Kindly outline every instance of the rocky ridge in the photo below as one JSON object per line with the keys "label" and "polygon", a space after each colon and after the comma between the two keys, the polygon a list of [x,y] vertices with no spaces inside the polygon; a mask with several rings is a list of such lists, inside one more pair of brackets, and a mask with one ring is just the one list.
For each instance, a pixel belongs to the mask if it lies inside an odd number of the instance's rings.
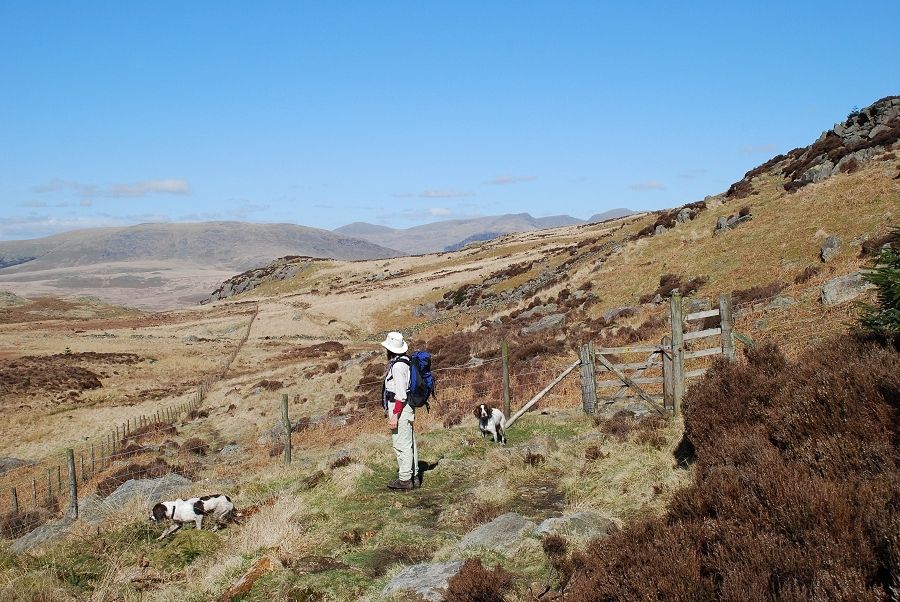
{"label": "rocky ridge", "polygon": [[777,173],[784,178],[783,186],[786,191],[793,192],[809,184],[820,182],[841,172],[850,173],[857,170],[864,163],[891,150],[900,139],[900,96],[888,96],[863,109],[851,111],[846,120],[826,131],[810,146],[794,149],[786,154],[780,154],[761,165],[747,172],[741,180],[732,184],[726,194],[726,198],[743,198],[756,193],[751,183],[755,177],[768,173]]}

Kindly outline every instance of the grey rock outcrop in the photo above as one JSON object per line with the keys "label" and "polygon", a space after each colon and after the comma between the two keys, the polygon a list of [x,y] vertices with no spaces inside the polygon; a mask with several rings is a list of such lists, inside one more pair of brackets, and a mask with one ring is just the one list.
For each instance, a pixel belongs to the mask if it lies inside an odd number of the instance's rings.
{"label": "grey rock outcrop", "polygon": [[430,318],[435,316],[438,312],[434,303],[427,303],[425,304],[421,304],[415,307],[412,313],[414,317],[426,317]]}
{"label": "grey rock outcrop", "polygon": [[552,314],[544,317],[536,323],[522,329],[522,333],[527,335],[549,330],[553,328],[560,327],[565,324],[565,315],[560,313],[561,314]]}
{"label": "grey rock outcrop", "polygon": [[237,275],[224,282],[208,297],[200,302],[205,304],[250,291],[266,282],[287,280],[293,277],[306,267],[311,260],[310,258],[280,258],[263,267],[252,269]]}
{"label": "grey rock outcrop", "polygon": [[519,314],[519,319],[524,319],[526,320],[538,315],[543,316],[557,312],[558,308],[557,304],[553,303],[536,306]]}
{"label": "grey rock outcrop", "polygon": [[735,228],[741,224],[751,220],[753,215],[748,214],[743,216],[733,215],[726,217],[721,215],[717,220],[713,235],[718,235]]}
{"label": "grey rock outcrop", "polygon": [[95,495],[84,498],[79,505],[79,519],[92,524],[100,522],[113,512],[135,499],[140,499],[150,503],[164,499],[168,499],[182,489],[191,485],[192,481],[180,475],[172,473],[163,477],[151,479],[132,479],[125,482],[103,500]]}
{"label": "grey rock outcrop", "polygon": [[1,475],[9,471],[29,464],[29,462],[21,459],[10,457],[4,457],[0,459],[0,475]]}
{"label": "grey rock outcrop", "polygon": [[712,308],[711,299],[703,297],[705,298],[700,298],[686,299],[684,303],[684,310],[686,313],[690,313],[709,310]]}
{"label": "grey rock outcrop", "polygon": [[590,539],[609,536],[617,530],[616,524],[610,519],[598,513],[590,511],[584,511],[564,516],[545,519],[536,530],[537,535],[557,534],[567,537],[576,538],[584,541]]}
{"label": "grey rock outcrop", "polygon": [[390,580],[382,591],[383,595],[401,592],[409,592],[429,602],[440,602],[443,598],[443,593],[447,588],[449,580],[458,573],[465,561],[459,560],[432,564],[420,564],[407,567]]}
{"label": "grey rock outcrop", "polygon": [[638,308],[630,306],[625,306],[621,307],[613,308],[604,313],[603,317],[606,322],[610,322],[624,315],[629,315],[633,314],[637,312]]}
{"label": "grey rock outcrop", "polygon": [[785,309],[789,307],[795,303],[795,300],[793,298],[785,296],[778,296],[771,300],[766,306],[766,310],[778,310]]}
{"label": "grey rock outcrop", "polygon": [[825,305],[833,305],[842,303],[853,299],[861,295],[867,290],[875,287],[864,280],[861,272],[856,272],[847,275],[831,279],[825,282],[822,287],[821,298],[821,302]]}
{"label": "grey rock outcrop", "polygon": [[820,249],[820,257],[823,262],[827,262],[839,253],[841,242],[838,236],[831,234],[823,242]]}
{"label": "grey rock outcrop", "polygon": [[48,543],[58,539],[66,535],[76,519],[66,517],[61,519],[49,522],[35,529],[12,542],[9,549],[18,554],[25,553],[39,546],[44,543]]}
{"label": "grey rock outcrop", "polygon": [[457,547],[460,550],[468,550],[480,548],[486,548],[498,551],[502,553],[509,553],[515,550],[522,539],[534,533],[537,525],[514,511],[501,515],[488,523],[468,533],[460,542]]}
{"label": "grey rock outcrop", "polygon": [[657,235],[664,233],[668,230],[667,229],[664,225],[659,224],[661,225],[657,225],[655,229],[654,234]]}

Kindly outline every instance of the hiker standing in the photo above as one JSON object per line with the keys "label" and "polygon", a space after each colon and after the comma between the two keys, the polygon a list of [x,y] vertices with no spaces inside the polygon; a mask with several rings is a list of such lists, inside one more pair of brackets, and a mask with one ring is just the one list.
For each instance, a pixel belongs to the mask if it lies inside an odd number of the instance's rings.
{"label": "hiker standing", "polygon": [[392,435],[392,444],[397,456],[398,468],[398,478],[387,485],[389,489],[408,490],[415,488],[415,480],[418,463],[417,451],[413,427],[415,416],[415,410],[411,405],[406,403],[411,379],[409,358],[406,354],[408,346],[400,332],[389,332],[381,344],[386,350],[388,362],[384,383],[383,405],[388,415],[388,420]]}

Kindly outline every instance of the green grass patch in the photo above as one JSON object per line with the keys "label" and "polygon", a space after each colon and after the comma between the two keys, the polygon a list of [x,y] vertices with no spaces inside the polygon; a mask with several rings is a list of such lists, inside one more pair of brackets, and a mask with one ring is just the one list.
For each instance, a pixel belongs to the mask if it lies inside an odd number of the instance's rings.
{"label": "green grass patch", "polygon": [[150,553],[148,557],[154,567],[164,570],[178,570],[188,565],[198,558],[211,555],[221,547],[221,539],[217,534],[210,531],[191,529],[187,528],[179,531],[160,548]]}

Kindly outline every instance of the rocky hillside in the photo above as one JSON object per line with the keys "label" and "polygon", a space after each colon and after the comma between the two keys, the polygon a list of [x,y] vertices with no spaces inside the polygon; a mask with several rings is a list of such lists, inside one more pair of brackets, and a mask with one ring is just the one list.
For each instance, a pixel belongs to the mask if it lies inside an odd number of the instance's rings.
{"label": "rocky hillside", "polygon": [[783,178],[783,186],[786,191],[793,192],[810,184],[821,182],[839,173],[853,173],[866,163],[877,156],[888,161],[895,159],[896,155],[887,151],[891,145],[900,140],[900,96],[888,96],[861,110],[854,110],[845,120],[826,131],[811,145],[794,149],[785,154],[778,155],[765,163],[747,172],[741,180],[733,184],[726,193],[727,198],[744,198],[754,193],[752,181],[760,175],[771,173]]}

